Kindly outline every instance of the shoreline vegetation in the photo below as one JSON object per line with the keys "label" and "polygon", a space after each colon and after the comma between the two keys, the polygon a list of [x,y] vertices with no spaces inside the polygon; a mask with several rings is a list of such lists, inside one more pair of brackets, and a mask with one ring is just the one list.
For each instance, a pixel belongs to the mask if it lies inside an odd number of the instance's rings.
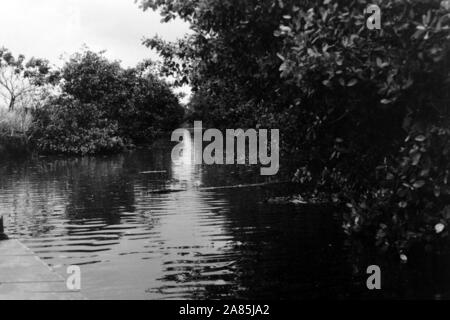
{"label": "shoreline vegetation", "polygon": [[8,151],[20,136],[22,150],[31,151],[46,155],[87,155],[104,154],[121,152],[140,144],[147,144],[163,133],[177,128],[183,120],[185,113],[184,107],[180,105],[178,96],[173,93],[171,86],[158,75],[153,62],[145,61],[132,68],[123,69],[119,62],[106,59],[102,52],[98,53],[86,49],[71,56],[62,68],[52,68],[46,60],[32,58],[26,62],[24,55],[14,56],[8,49],[0,49],[0,91],[9,108],[3,108],[1,112],[0,134],[2,138],[2,147]]}

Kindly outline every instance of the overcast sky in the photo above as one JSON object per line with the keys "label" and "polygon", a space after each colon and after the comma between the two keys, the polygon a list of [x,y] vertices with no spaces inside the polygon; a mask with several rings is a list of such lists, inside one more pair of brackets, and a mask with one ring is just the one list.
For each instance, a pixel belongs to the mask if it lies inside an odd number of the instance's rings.
{"label": "overcast sky", "polygon": [[132,66],[145,58],[156,58],[157,55],[141,44],[143,38],[157,34],[167,40],[174,40],[181,37],[190,30],[188,25],[180,21],[167,24],[160,23],[161,17],[152,11],[143,12],[133,0],[0,0],[0,8],[2,15],[0,22],[0,45],[10,49],[15,55],[22,53],[29,57],[34,56],[48,59],[53,63],[60,65],[60,56],[74,53],[85,44],[95,51],[106,50],[108,58],[120,60],[124,66]]}

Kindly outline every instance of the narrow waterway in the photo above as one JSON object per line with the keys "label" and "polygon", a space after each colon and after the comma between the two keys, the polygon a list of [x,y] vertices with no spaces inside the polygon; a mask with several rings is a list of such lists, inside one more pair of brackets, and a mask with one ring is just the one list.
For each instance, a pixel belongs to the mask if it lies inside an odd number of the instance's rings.
{"label": "narrow waterway", "polygon": [[[46,262],[64,276],[68,265],[79,265],[82,270],[82,292],[88,299],[177,299],[230,298],[307,299],[323,297],[332,298],[358,298],[368,294],[361,270],[357,270],[341,228],[339,215],[326,208],[270,205],[265,201],[269,195],[289,193],[285,184],[261,187],[213,189],[208,187],[231,186],[259,183],[269,181],[259,175],[259,169],[242,166],[196,166],[188,161],[178,164],[171,162],[171,147],[165,139],[151,147],[120,155],[103,157],[67,158],[45,157],[11,161],[3,158],[0,162],[0,213],[7,217],[7,232],[10,236],[20,239]],[[168,188],[179,192],[159,192]],[[408,290],[399,294],[409,296]]]}

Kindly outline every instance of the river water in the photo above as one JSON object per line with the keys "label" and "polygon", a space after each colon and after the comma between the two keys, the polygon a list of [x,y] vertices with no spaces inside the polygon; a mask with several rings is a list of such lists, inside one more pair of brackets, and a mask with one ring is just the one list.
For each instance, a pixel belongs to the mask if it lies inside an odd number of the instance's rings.
{"label": "river water", "polygon": [[[82,271],[82,292],[89,299],[216,299],[240,298],[249,299],[355,298],[367,296],[368,292],[357,263],[357,257],[351,255],[344,237],[339,216],[331,210],[316,206],[268,205],[267,196],[289,194],[288,185],[276,185],[264,187],[210,188],[265,182],[269,180],[260,177],[258,168],[227,166],[196,166],[186,161],[181,164],[171,163],[171,145],[163,140],[153,146],[120,155],[101,157],[65,158],[47,157],[0,161],[0,213],[6,216],[6,231],[11,237],[18,238],[61,275],[65,276],[67,266],[78,265]],[[390,289],[373,297],[399,296],[416,296],[410,282],[400,291],[391,289],[397,281],[389,281]],[[159,192],[168,188],[178,192]],[[431,296],[437,292],[434,287],[429,292]]]}

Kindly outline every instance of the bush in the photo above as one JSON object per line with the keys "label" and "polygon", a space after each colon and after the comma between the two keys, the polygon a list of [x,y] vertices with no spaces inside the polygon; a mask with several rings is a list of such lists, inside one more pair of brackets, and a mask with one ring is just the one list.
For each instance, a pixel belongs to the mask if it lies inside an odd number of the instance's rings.
{"label": "bush", "polygon": [[32,120],[31,112],[27,110],[22,109],[18,109],[11,111],[4,109],[0,108],[0,135],[8,135],[21,134],[25,133],[29,130]]}
{"label": "bush", "polygon": [[123,140],[119,135],[118,124],[107,119],[103,111],[96,104],[83,103],[70,96],[65,95],[49,100],[46,105],[38,109],[33,112],[34,121],[28,133],[30,140],[37,151],[41,153],[48,154],[87,155],[92,154],[118,152],[124,150],[124,144]]}
{"label": "bush", "polygon": [[405,255],[417,244],[426,244],[425,249],[437,252],[443,249],[449,250],[448,244],[444,249],[441,241],[448,239],[450,222],[450,122],[442,126],[432,124],[423,130],[419,130],[407,137],[399,153],[392,155],[386,163],[376,169],[377,175],[374,185],[355,201],[348,205],[351,210],[346,216],[345,229],[350,234],[365,234],[366,238],[375,239],[375,244],[383,250],[394,248]]}
{"label": "bush", "polygon": [[136,143],[144,143],[151,142],[157,137],[165,132],[171,131],[179,126],[183,119],[184,115],[184,109],[180,105],[178,99],[167,84],[159,79],[150,74],[142,75],[136,75],[133,70],[134,86],[132,89],[132,98],[122,104],[117,108],[113,119],[117,119],[120,127],[121,134]]}
{"label": "bush", "polygon": [[101,55],[91,51],[86,51],[74,55],[64,67],[61,73],[63,81],[63,91],[73,96],[82,103],[93,104],[113,123],[117,123],[120,134],[124,139],[137,143],[151,142],[161,132],[172,130],[178,126],[183,119],[184,111],[180,105],[178,99],[165,82],[151,73],[151,63],[142,63],[135,68],[123,69],[118,62],[111,62]]}
{"label": "bush", "polygon": [[316,189],[333,194],[350,208],[352,214],[346,215],[345,230],[352,234],[362,233],[384,249],[393,248],[403,253],[418,240],[432,242],[448,233],[443,231],[450,221],[446,211],[450,198],[447,182],[449,141],[447,129],[450,123],[448,106],[449,100],[450,14],[438,1],[379,1],[384,20],[381,31],[370,31],[365,26],[367,17],[361,14],[368,3],[359,1],[339,2],[324,1],[314,8],[307,5],[294,6],[274,35],[284,39],[284,47],[280,53],[282,77],[299,88],[299,94],[295,101],[299,107],[298,120],[303,141],[300,148],[309,155],[304,161],[307,175],[316,177]]}

